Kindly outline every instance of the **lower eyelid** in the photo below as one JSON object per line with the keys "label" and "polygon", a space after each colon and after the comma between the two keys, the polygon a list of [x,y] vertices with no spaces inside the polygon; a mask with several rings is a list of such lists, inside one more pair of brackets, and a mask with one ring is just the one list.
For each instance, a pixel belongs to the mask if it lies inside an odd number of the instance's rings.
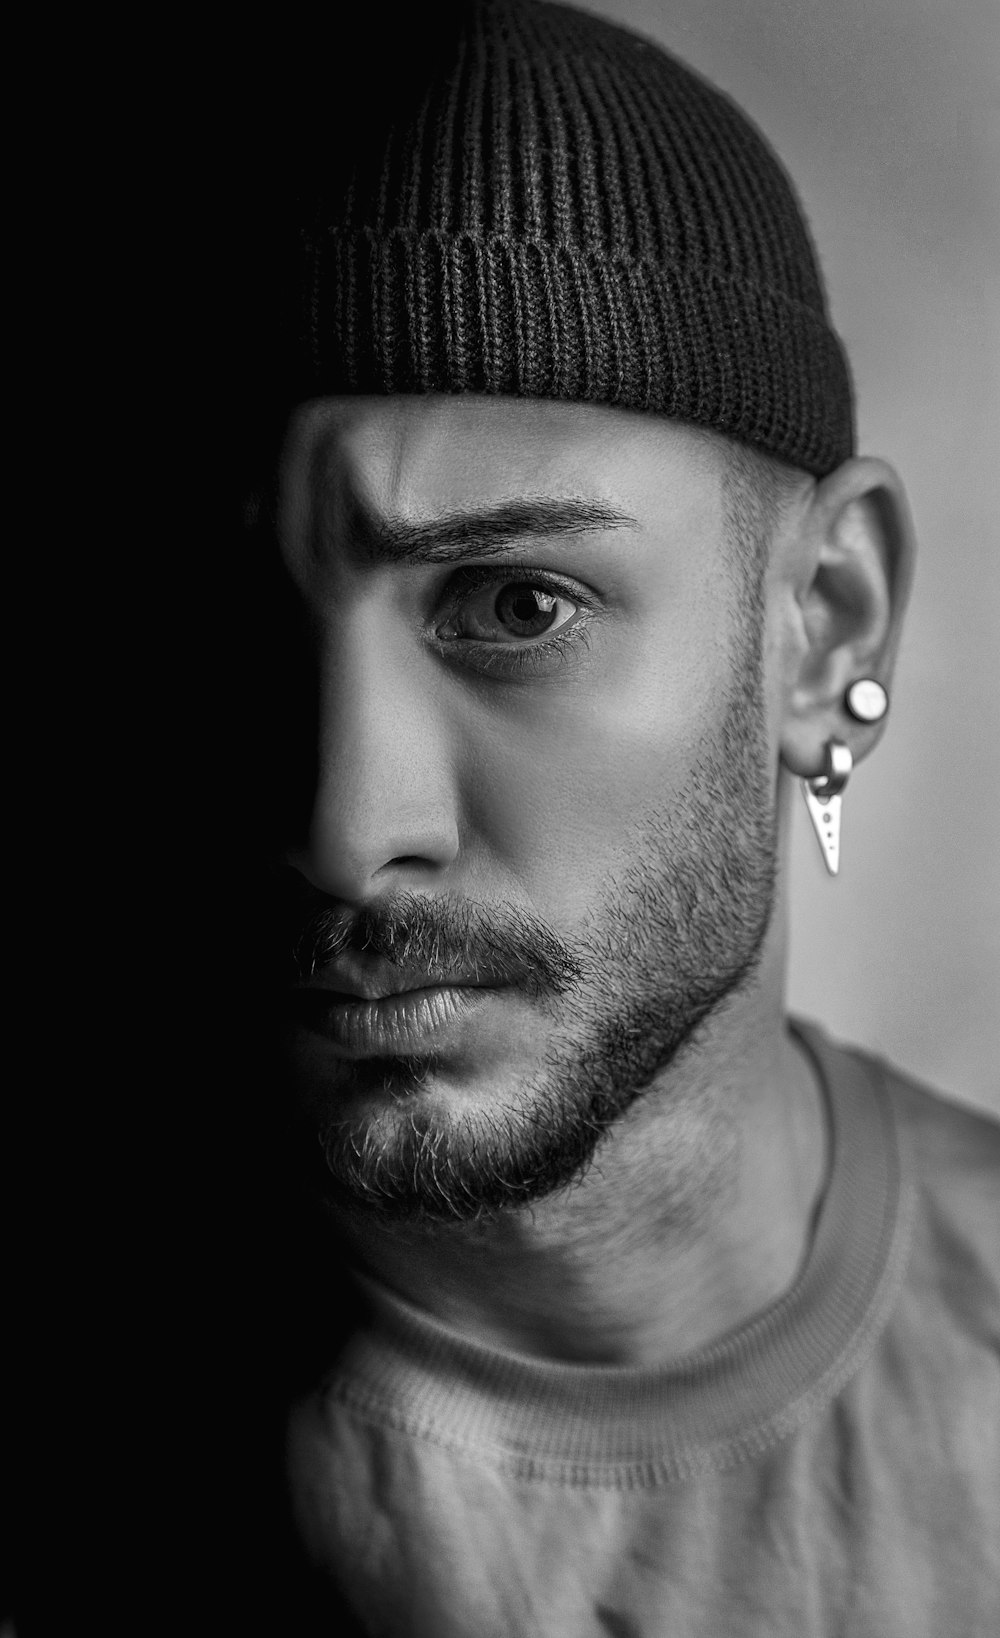
{"label": "lower eyelid", "polygon": [[483,674],[529,675],[560,664],[577,654],[582,654],[590,647],[593,621],[581,610],[583,617],[547,636],[503,642],[483,639],[462,639],[439,642],[438,646],[444,657],[458,665]]}
{"label": "lower eyelid", "polygon": [[505,672],[512,678],[555,671],[567,662],[583,654],[590,646],[590,630],[588,625],[582,622],[557,632],[550,638],[516,645],[504,644],[484,645],[492,655],[501,656],[494,668],[501,673]]}

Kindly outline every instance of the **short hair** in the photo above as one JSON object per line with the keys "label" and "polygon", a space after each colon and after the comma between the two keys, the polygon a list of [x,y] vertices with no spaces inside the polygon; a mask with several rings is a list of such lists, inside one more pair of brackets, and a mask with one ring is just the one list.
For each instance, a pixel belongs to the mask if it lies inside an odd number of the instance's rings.
{"label": "short hair", "polygon": [[769,563],[772,542],[795,500],[813,480],[808,473],[753,447],[716,435],[715,441],[723,445],[723,469],[722,484],[726,545],[738,577],[741,604],[755,621],[762,622],[764,606],[764,580]]}

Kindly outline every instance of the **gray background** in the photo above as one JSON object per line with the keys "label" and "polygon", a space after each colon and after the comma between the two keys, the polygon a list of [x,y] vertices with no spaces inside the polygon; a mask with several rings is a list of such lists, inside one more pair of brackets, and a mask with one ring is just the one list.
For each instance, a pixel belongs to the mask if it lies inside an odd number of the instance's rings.
{"label": "gray background", "polygon": [[907,483],[921,550],[888,731],[876,753],[858,769],[845,799],[841,876],[828,880],[799,803],[792,852],[791,1005],[843,1037],[873,1048],[958,1099],[1000,1110],[1000,621],[998,314],[1000,310],[1000,96],[1000,5],[988,0],[590,0],[585,8],[632,26],[670,48],[735,98],[772,140],[798,185],[823,259],[835,322],[851,356],[858,394],[860,450],[890,459]]}

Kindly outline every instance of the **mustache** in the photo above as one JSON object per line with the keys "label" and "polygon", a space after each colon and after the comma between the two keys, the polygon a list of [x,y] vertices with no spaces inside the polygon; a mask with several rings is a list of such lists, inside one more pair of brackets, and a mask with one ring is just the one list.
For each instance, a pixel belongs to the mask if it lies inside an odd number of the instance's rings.
{"label": "mustache", "polygon": [[404,892],[359,910],[348,910],[299,879],[292,919],[288,971],[290,982],[305,983],[344,952],[357,952],[407,970],[417,969],[432,982],[443,982],[459,971],[484,984],[513,985],[536,997],[564,995],[585,977],[585,962],[541,920],[518,905],[476,903],[447,894],[432,898]]}

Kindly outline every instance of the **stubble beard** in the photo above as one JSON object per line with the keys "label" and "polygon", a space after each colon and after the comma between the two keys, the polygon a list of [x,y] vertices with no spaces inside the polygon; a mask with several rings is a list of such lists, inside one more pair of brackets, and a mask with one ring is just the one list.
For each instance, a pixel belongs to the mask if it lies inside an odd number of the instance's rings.
{"label": "stubble beard", "polygon": [[566,950],[566,966],[579,976],[559,994],[534,1000],[547,1013],[551,1031],[544,1061],[535,1073],[453,1110],[445,1097],[425,1096],[444,1066],[436,1056],[374,1060],[350,1066],[356,1081],[378,1091],[374,1113],[345,1119],[335,1089],[318,1126],[324,1167],[322,1191],[338,1213],[423,1226],[466,1223],[529,1207],[584,1177],[607,1134],[653,1083],[663,1089],[663,1073],[685,1050],[696,1048],[700,1026],[751,979],[759,961],[773,906],[777,853],[775,794],[769,775],[759,666],[750,661],[727,705],[723,719],[670,810],[646,816],[633,838],[629,864]]}

